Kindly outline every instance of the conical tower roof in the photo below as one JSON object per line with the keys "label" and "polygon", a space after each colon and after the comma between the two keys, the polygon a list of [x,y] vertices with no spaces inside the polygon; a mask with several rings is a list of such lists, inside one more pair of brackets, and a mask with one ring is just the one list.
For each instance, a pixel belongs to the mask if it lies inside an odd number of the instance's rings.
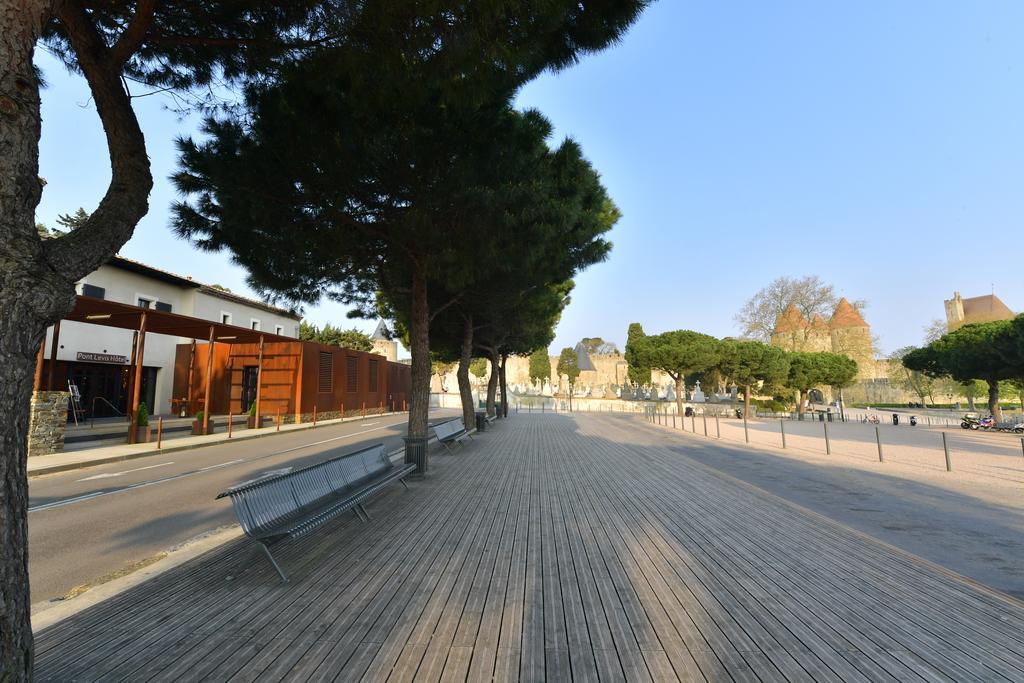
{"label": "conical tower roof", "polygon": [[386,341],[389,340],[388,331],[385,324],[383,320],[379,320],[379,321],[374,331],[371,336],[371,339],[375,341],[384,340]]}
{"label": "conical tower roof", "polygon": [[810,328],[817,331],[828,332],[829,328],[828,324],[824,321],[820,314],[815,314],[815,315],[810,325]]}
{"label": "conical tower roof", "polygon": [[588,353],[582,342],[577,344],[574,350],[577,356],[577,367],[582,371],[595,371],[596,369],[592,362]]}
{"label": "conical tower roof", "polygon": [[844,297],[839,301],[835,310],[829,322],[830,329],[837,329],[857,327],[868,327],[868,325],[856,308]]}
{"label": "conical tower roof", "polygon": [[808,326],[808,322],[801,314],[794,303],[791,303],[777,319],[774,331],[775,334],[792,332],[806,329]]}

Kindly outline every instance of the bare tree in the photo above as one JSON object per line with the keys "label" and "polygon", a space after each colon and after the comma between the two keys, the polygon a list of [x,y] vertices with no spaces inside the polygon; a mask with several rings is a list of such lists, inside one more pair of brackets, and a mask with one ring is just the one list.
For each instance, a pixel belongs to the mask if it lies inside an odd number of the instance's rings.
{"label": "bare tree", "polygon": [[[816,315],[821,315],[826,321],[834,311],[838,299],[832,285],[825,283],[817,276],[812,275],[799,278],[779,277],[758,292],[746,302],[735,318],[741,330],[741,335],[746,338],[769,342],[777,320],[792,303],[808,322]],[[864,307],[864,301],[853,302],[854,307],[860,309]]]}
{"label": "bare tree", "polygon": [[926,345],[935,341],[947,333],[948,329],[947,322],[937,318],[931,320],[928,324],[923,327],[924,333],[924,344]]}

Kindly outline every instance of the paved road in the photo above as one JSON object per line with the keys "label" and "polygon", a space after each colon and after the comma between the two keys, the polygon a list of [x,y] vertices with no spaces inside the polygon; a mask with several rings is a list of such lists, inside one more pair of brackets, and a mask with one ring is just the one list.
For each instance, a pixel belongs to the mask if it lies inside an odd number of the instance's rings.
{"label": "paved road", "polygon": [[[406,425],[405,415],[392,415],[230,444],[154,456],[30,479],[29,525],[30,571],[33,604],[62,597],[77,586],[95,581],[212,530],[236,523],[228,500],[214,500],[217,493],[230,486],[274,470],[307,464],[359,446],[383,442],[390,448],[400,448]],[[432,412],[432,419],[457,413],[451,410]]]}

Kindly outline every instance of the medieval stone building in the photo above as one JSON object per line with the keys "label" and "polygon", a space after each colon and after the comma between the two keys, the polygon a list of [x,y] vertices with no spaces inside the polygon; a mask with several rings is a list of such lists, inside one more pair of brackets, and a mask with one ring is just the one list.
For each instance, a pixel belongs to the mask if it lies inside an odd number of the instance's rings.
{"label": "medieval stone building", "polygon": [[954,292],[953,298],[944,302],[947,324],[947,331],[951,332],[966,324],[988,322],[1011,319],[1016,315],[994,294],[962,299],[960,292]]}
{"label": "medieval stone building", "polygon": [[857,309],[845,298],[841,298],[827,323],[819,314],[809,321],[802,315],[794,304],[790,304],[778,318],[771,337],[771,344],[789,351],[821,352],[825,351],[845,355],[857,361],[859,370],[858,380],[869,380],[885,376],[884,368],[880,367],[875,357],[871,328]]}

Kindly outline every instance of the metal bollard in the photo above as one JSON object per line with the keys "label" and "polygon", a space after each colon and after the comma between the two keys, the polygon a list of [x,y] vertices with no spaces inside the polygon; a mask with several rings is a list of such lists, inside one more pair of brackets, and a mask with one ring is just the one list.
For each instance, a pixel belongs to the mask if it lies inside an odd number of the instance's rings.
{"label": "metal bollard", "polygon": [[745,442],[749,444],[750,443],[746,411],[743,411],[743,424],[744,430]]}
{"label": "metal bollard", "polygon": [[691,415],[691,430],[693,434],[696,434],[695,423],[695,415]]}
{"label": "metal bollard", "polygon": [[942,438],[946,464],[946,468],[947,472],[952,471],[950,453],[947,436],[947,432],[942,432]]}
{"label": "metal bollard", "polygon": [[[158,418],[157,441],[157,449],[160,449],[162,446],[162,436],[163,418],[162,416]],[[1024,442],[1024,439],[1021,440]]]}
{"label": "metal bollard", "polygon": [[707,423],[706,413],[702,413],[702,417],[703,425],[704,436],[706,437],[708,436],[708,432]]}
{"label": "metal bollard", "polygon": [[879,462],[884,462],[883,450],[880,438],[880,431],[878,425],[875,428],[876,435],[876,439],[878,454],[878,458]]}
{"label": "metal bollard", "polygon": [[229,410],[228,425],[228,439],[232,438],[233,413]]}
{"label": "metal bollard", "polygon": [[780,430],[782,441],[782,448],[785,449],[787,448],[786,439],[786,435],[784,427],[784,420],[780,419]]}
{"label": "metal bollard", "polygon": [[276,431],[280,431],[281,423],[282,419],[281,412],[281,408],[278,408],[277,413],[277,420]]}
{"label": "metal bollard", "polygon": [[1021,438],[1022,455],[1024,455],[1024,437]]}
{"label": "metal bollard", "polygon": [[315,404],[313,408],[312,421],[312,428],[314,428],[315,429],[317,421],[317,407]]}
{"label": "metal bollard", "polygon": [[672,417],[672,428],[675,429],[677,428],[676,419],[676,414],[673,414]]}
{"label": "metal bollard", "polygon": [[823,422],[825,442],[826,446],[826,454],[831,455],[830,441],[828,431],[827,422]]}
{"label": "metal bollard", "polygon": [[716,438],[721,438],[719,417],[716,413],[715,417],[716,431]]}

